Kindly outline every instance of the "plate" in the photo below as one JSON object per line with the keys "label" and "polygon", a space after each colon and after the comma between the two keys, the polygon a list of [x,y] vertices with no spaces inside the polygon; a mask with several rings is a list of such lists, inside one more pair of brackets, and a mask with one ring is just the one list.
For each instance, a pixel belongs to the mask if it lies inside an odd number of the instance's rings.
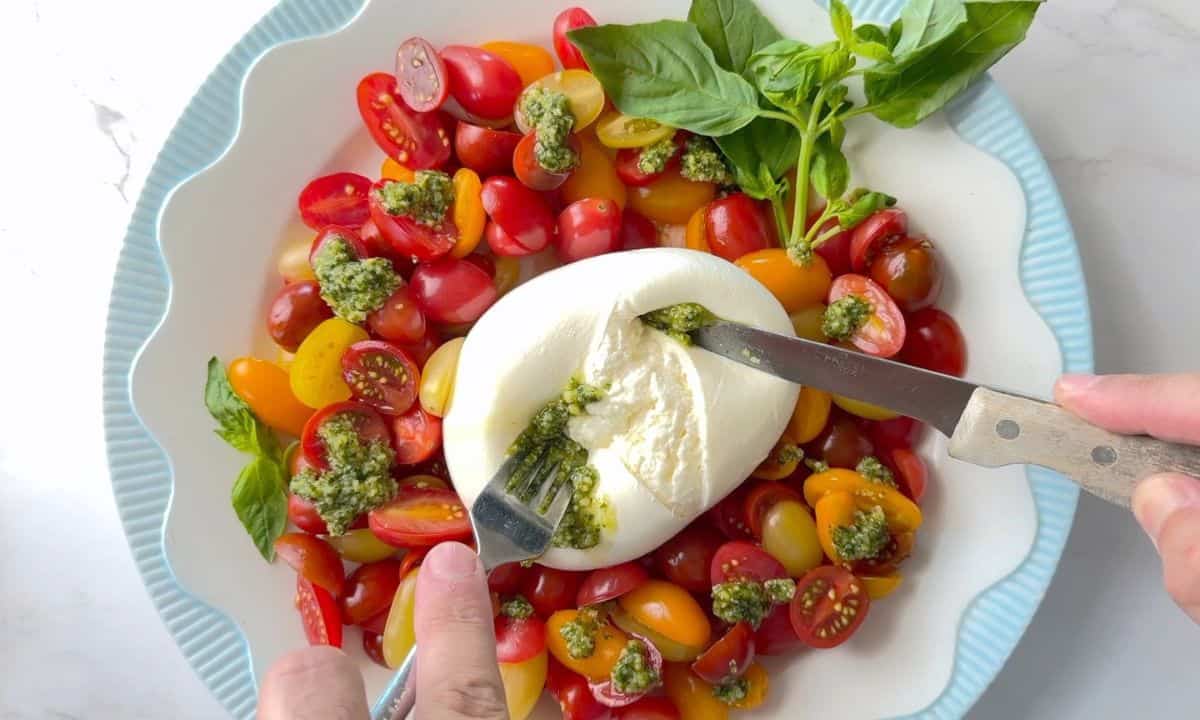
{"label": "plate", "polygon": [[[288,240],[311,232],[295,218],[294,196],[308,178],[338,169],[376,174],[380,155],[362,129],[351,94],[358,79],[368,71],[388,68],[399,38],[421,33],[437,44],[506,38],[546,43],[557,5],[538,0],[513,0],[500,12],[481,0],[427,5],[413,18],[409,2],[378,0],[361,9],[357,0],[284,0],[250,31],[216,69],[187,108],[156,162],[138,204],[119,261],[110,308],[105,361],[105,424],[114,492],[136,562],[155,605],[192,666],[235,718],[253,717],[257,675],[279,654],[304,642],[299,620],[291,614],[291,570],[263,565],[228,506],[228,492],[242,461],[214,436],[200,395],[207,357],[271,352],[260,318],[273,291],[273,256]],[[982,470],[948,460],[940,437],[923,451],[935,466],[927,522],[903,592],[877,605],[859,637],[841,649],[774,662],[771,701],[749,718],[777,716],[784,709],[844,718],[961,717],[996,675],[1027,625],[1049,584],[1069,530],[1078,495],[1075,486],[1045,470]],[[985,78],[943,113],[916,131],[905,158],[870,152],[890,131],[869,121],[851,134],[860,145],[855,177],[898,194],[919,229],[930,234],[946,256],[950,272],[943,304],[962,324],[971,350],[970,379],[1045,395],[1058,371],[1090,371],[1093,360],[1085,285],[1071,228],[1044,160],[1015,110],[992,80]],[[637,21],[686,15],[686,0],[594,0],[587,7],[603,21]],[[758,0],[789,37],[825,32],[814,7],[784,0]],[[900,1],[850,2],[858,19],[889,21],[899,10]],[[971,209],[1008,205],[1001,223],[984,223]],[[370,692],[378,692],[388,674],[362,660]],[[922,208],[947,208],[955,210],[924,226]],[[933,162],[935,148],[953,148],[953,161]],[[987,186],[965,186],[955,178],[989,177]],[[480,36],[478,17],[489,17],[488,37]]]}

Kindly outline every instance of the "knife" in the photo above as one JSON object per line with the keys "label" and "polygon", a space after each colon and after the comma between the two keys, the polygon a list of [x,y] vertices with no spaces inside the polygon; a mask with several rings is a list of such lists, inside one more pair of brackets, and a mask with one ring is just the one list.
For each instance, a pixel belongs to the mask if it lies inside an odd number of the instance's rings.
{"label": "knife", "polygon": [[1200,448],[1171,443],[1144,436],[1121,436],[1096,427],[1054,404],[992,389],[949,376],[826,344],[773,333],[731,322],[720,321],[691,333],[696,346],[774,376],[875,405],[926,422],[949,438],[949,456],[980,466],[997,467],[1015,464],[1039,465],[1063,473],[1090,493],[1117,505],[1128,507],[1134,486],[1148,475],[1164,472],[1178,472],[1200,477]]}

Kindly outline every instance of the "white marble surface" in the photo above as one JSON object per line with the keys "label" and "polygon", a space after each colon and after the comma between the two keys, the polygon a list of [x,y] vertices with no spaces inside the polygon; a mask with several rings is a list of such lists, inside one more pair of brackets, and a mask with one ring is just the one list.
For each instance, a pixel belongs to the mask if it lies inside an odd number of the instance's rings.
{"label": "white marble surface", "polygon": [[[173,718],[180,720],[223,717],[221,710],[186,666],[151,607],[130,560],[109,491],[101,432],[99,379],[104,320],[111,273],[129,212],[157,150],[192,92],[219,58],[271,3],[266,0],[42,0],[0,1],[0,87],[5,92],[0,134],[0,304],[10,310],[0,339],[0,590],[0,717],[4,720]],[[1045,7],[1028,41],[996,73],[1031,125],[1056,174],[1080,238],[1093,302],[1100,371],[1168,371],[1200,368],[1195,210],[1200,199],[1200,96],[1194,72],[1200,65],[1200,6],[1188,0],[1056,0]],[[1157,562],[1148,543],[1126,515],[1085,497],[1059,574],[1028,634],[972,719],[1194,716],[1200,636],[1161,592]]]}

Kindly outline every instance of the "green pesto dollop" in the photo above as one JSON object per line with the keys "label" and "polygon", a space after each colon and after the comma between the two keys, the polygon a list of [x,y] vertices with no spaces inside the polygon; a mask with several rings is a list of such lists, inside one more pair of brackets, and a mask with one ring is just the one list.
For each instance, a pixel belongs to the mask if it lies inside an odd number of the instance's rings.
{"label": "green pesto dollop", "polygon": [[592,608],[586,607],[580,609],[575,618],[560,627],[559,632],[566,644],[568,654],[575,659],[585,659],[593,655],[596,647],[596,634],[599,628],[599,620],[597,612]]}
{"label": "green pesto dollop", "polygon": [[415,173],[413,182],[394,181],[385,184],[376,191],[383,207],[391,215],[399,215],[408,216],[418,223],[431,227],[438,227],[443,223],[454,200],[454,192],[452,178],[446,173],[434,170],[420,170]]}
{"label": "green pesto dollop", "polygon": [[500,613],[507,617],[517,619],[525,619],[531,617],[534,613],[534,609],[531,603],[523,596],[518,595],[501,604],[500,609]]}
{"label": "green pesto dollop", "polygon": [[358,431],[359,417],[353,413],[343,412],[330,417],[323,422],[317,432],[326,452],[327,469],[319,471],[309,467],[293,477],[290,484],[291,492],[312,502],[322,520],[326,523],[330,535],[343,535],[359,516],[391,500],[398,488],[391,475],[394,453],[387,441],[377,438],[365,443]]}
{"label": "green pesto dollop", "polygon": [[732,179],[731,174],[725,162],[724,157],[711,139],[703,136],[694,136],[688,139],[681,161],[681,174],[686,179],[697,182],[707,182],[719,184],[728,184]]}
{"label": "green pesto dollop", "polygon": [[791,601],[794,596],[796,589],[796,585],[795,581],[789,578],[779,578],[767,580],[763,584],[764,589],[773,604],[783,604]]}
{"label": "green pesto dollop", "polygon": [[713,697],[728,705],[734,705],[746,699],[749,691],[749,682],[747,678],[742,677],[732,679],[712,686],[711,690]]}
{"label": "green pesto dollop", "polygon": [[779,466],[785,466],[795,462],[797,463],[804,459],[805,454],[803,449],[797,445],[789,442],[781,444],[774,460]]}
{"label": "green pesto dollop", "polygon": [[639,154],[637,164],[638,170],[647,175],[653,175],[663,172],[672,158],[676,155],[678,148],[673,135],[643,148]]}
{"label": "green pesto dollop", "polygon": [[866,299],[857,295],[851,294],[842,297],[829,305],[826,309],[822,325],[822,329],[826,336],[835,340],[847,340],[866,323],[872,312],[872,306]]}
{"label": "green pesto dollop", "polygon": [[856,471],[871,483],[882,484],[893,488],[897,487],[893,474],[880,460],[873,456],[866,456],[860,461],[856,467]]}
{"label": "green pesto dollop", "polygon": [[569,140],[575,117],[571,113],[569,100],[564,93],[541,87],[535,87],[524,93],[520,99],[519,110],[528,126],[533,128],[535,133],[534,156],[538,164],[547,172],[556,173],[568,172],[579,164],[578,154],[570,147]]}
{"label": "green pesto dollop", "polygon": [[822,460],[814,458],[808,458],[803,461],[813,475],[829,471],[831,466],[826,462]]}
{"label": "green pesto dollop", "polygon": [[681,303],[652,311],[639,317],[646,325],[663,332],[685,345],[690,346],[693,342],[691,334],[700,329],[713,324],[719,319],[702,305],[695,303]]}
{"label": "green pesto dollop", "polygon": [[716,617],[729,623],[746,622],[756,628],[771,611],[773,601],[763,584],[752,580],[741,579],[718,584],[712,588],[713,613]]}
{"label": "green pesto dollop", "polygon": [[615,692],[628,695],[636,695],[644,693],[660,684],[661,680],[658,672],[651,663],[647,646],[640,640],[632,639],[627,642],[611,672],[612,687]]}
{"label": "green pesto dollop", "polygon": [[843,561],[852,561],[876,558],[891,541],[885,514],[881,507],[875,506],[866,511],[856,511],[851,525],[834,528],[832,540],[834,547]]}
{"label": "green pesto dollop", "polygon": [[402,281],[388,260],[383,258],[358,259],[348,241],[336,236],[327,240],[314,258],[313,269],[319,283],[322,297],[336,315],[352,323],[361,323],[365,321],[367,314],[383,306],[386,301],[400,286]]}

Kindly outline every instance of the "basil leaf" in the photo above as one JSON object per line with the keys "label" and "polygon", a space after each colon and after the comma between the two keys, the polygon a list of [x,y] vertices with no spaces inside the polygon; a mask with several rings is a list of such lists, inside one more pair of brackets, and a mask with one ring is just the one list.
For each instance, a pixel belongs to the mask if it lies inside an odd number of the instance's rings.
{"label": "basil leaf", "polygon": [[840,149],[834,145],[828,135],[822,135],[814,145],[814,155],[810,173],[811,181],[817,192],[827,199],[838,199],[845,193],[849,183],[850,171],[848,161]]}
{"label": "basil leaf", "polygon": [[820,84],[822,61],[825,55],[836,49],[836,42],[815,48],[793,40],[783,40],[764,48],[752,57],[749,68],[758,89],[767,100],[781,109],[803,117],[807,117],[811,104],[811,98]]}
{"label": "basil leaf", "polygon": [[831,0],[829,10],[832,27],[835,35],[841,43],[847,47],[852,47],[855,42],[854,38],[853,19],[849,9],[842,0]]}
{"label": "basil leaf", "polygon": [[731,133],[747,125],[759,115],[758,96],[753,86],[740,76],[721,67],[695,27],[689,23],[669,20],[637,25],[607,25],[578,28],[569,33],[569,38],[579,49],[615,106],[625,114],[649,119],[704,135],[719,136]]}
{"label": "basil leaf", "polygon": [[836,213],[836,217],[841,227],[845,230],[850,230],[856,227],[877,211],[895,205],[896,201],[894,197],[878,192],[859,189],[852,194],[849,207]]}
{"label": "basil leaf", "polygon": [[871,42],[859,42],[854,47],[854,53],[861,56],[878,62],[889,61],[893,59],[893,55],[884,44]]}
{"label": "basil leaf", "polygon": [[722,67],[751,79],[746,71],[751,55],[784,37],[761,12],[752,0],[693,0],[688,15],[688,20],[695,25],[704,41],[712,50],[716,60]]}
{"label": "basil leaf", "polygon": [[228,380],[225,369],[217,358],[213,356],[208,363],[205,391],[205,404],[210,414],[218,424],[216,432],[226,442],[239,451],[278,459],[279,447],[273,432],[259,421],[245,402],[233,390]]}
{"label": "basil leaf", "polygon": [[905,55],[915,53],[934,46],[947,38],[968,18],[963,0],[909,0],[902,9],[899,20],[902,30],[896,45],[893,49],[896,55]]}
{"label": "basil leaf", "polygon": [[284,471],[280,463],[267,457],[257,456],[243,468],[232,489],[231,500],[234,511],[264,558],[271,562],[274,558],[274,542],[284,531],[287,521],[287,500]]}
{"label": "basil leaf", "polygon": [[783,121],[767,118],[759,118],[737,132],[714,139],[733,168],[736,182],[745,193],[756,199],[769,199],[780,196],[786,186],[777,182],[795,163],[800,151],[801,139],[799,132],[791,125]]}
{"label": "basil leaf", "polygon": [[897,45],[903,32],[903,21],[899,18],[896,19],[888,29],[887,47],[894,52]]}
{"label": "basil leaf", "polygon": [[856,44],[867,43],[876,43],[888,46],[888,37],[886,31],[877,25],[867,23],[860,25],[854,29]]}

